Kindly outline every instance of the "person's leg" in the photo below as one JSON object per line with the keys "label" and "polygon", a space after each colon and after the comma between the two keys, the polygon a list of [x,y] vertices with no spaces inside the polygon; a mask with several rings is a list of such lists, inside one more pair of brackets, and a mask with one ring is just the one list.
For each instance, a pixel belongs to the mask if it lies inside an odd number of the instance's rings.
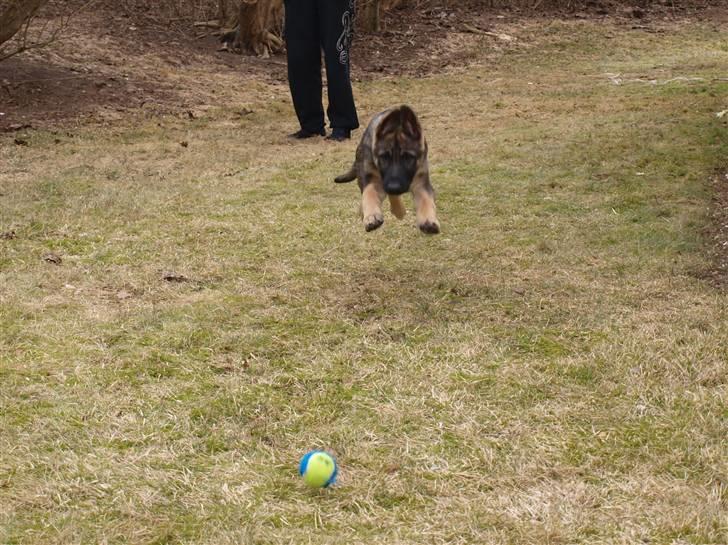
{"label": "person's leg", "polygon": [[350,66],[349,51],[353,34],[353,20],[355,13],[355,0],[318,0],[319,12],[319,24],[321,39],[321,46],[324,51],[328,84],[328,96],[329,104],[327,110],[330,126],[334,129],[349,131],[359,126],[350,78]]}
{"label": "person's leg", "polygon": [[285,0],[285,33],[289,84],[294,107],[302,130],[312,134],[324,134],[324,116],[322,101],[321,55],[319,33],[319,20],[317,0]]}

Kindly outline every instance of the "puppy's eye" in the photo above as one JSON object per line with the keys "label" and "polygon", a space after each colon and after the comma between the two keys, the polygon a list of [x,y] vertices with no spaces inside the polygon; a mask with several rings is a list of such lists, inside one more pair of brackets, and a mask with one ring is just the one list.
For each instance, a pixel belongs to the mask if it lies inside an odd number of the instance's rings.
{"label": "puppy's eye", "polygon": [[392,156],[391,152],[387,151],[379,154],[378,157],[380,161],[391,161],[392,157]]}
{"label": "puppy's eye", "polygon": [[403,160],[407,162],[414,162],[416,159],[416,154],[412,152],[404,152],[402,155]]}

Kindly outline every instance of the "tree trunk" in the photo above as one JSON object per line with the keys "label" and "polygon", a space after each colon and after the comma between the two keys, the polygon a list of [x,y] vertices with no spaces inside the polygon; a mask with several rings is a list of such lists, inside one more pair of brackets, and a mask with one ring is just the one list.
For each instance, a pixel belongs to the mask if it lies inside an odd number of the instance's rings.
{"label": "tree trunk", "polygon": [[241,0],[238,12],[238,29],[235,42],[235,46],[242,49],[244,47],[251,49],[258,53],[258,47],[261,41],[263,31],[265,22],[261,8],[265,2],[262,0]]}
{"label": "tree trunk", "polygon": [[3,2],[0,6],[0,45],[11,39],[23,26],[48,0],[10,0],[10,2]]}
{"label": "tree trunk", "polygon": [[247,50],[259,55],[267,56],[270,52],[281,48],[283,44],[282,40],[273,33],[278,23],[277,19],[282,12],[282,0],[241,0],[238,12],[238,27],[235,39],[234,46],[241,50]]}
{"label": "tree trunk", "polygon": [[362,10],[362,20],[363,30],[370,32],[376,32],[380,30],[380,8],[381,0],[367,0],[363,3]]}

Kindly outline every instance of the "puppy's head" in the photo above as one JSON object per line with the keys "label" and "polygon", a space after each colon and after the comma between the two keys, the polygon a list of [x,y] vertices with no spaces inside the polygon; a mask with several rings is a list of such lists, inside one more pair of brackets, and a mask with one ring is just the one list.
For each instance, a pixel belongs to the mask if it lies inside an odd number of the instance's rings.
{"label": "puppy's head", "polygon": [[399,195],[408,191],[415,175],[424,160],[425,152],[425,145],[421,126],[413,110],[409,107],[404,105],[391,111],[382,119],[377,128],[373,147],[374,161],[381,174],[385,193],[393,195]]}

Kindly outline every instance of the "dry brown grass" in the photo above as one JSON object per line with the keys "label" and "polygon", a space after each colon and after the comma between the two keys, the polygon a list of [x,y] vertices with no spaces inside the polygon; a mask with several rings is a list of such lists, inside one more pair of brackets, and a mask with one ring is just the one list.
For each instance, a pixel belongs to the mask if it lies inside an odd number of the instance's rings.
{"label": "dry brown grass", "polygon": [[[27,132],[22,148],[3,135],[0,147],[0,231],[18,235],[0,242],[0,543],[463,543],[726,543],[728,298],[695,275],[709,265],[700,234],[708,218],[710,174],[726,151],[725,128],[712,114],[725,108],[727,53],[719,29],[693,24],[654,34],[584,23],[550,25],[543,46],[508,53],[501,62],[421,80],[373,81],[356,86],[363,118],[392,103],[411,102],[422,118],[429,139],[443,235],[420,236],[410,216],[401,223],[388,216],[382,230],[365,236],[356,215],[357,191],[330,182],[350,162],[355,142],[340,147],[320,141],[292,144],[282,137],[294,127],[285,86],[230,87],[222,109],[200,109],[197,120],[144,116],[58,132]],[[321,494],[306,489],[296,475],[298,457],[317,446],[336,453],[342,469],[340,485]],[[616,86],[607,75],[617,73],[634,82]],[[50,250],[63,258],[59,265],[42,260]],[[181,283],[163,280],[169,272],[185,278]],[[702,78],[657,84],[679,76]]]}

